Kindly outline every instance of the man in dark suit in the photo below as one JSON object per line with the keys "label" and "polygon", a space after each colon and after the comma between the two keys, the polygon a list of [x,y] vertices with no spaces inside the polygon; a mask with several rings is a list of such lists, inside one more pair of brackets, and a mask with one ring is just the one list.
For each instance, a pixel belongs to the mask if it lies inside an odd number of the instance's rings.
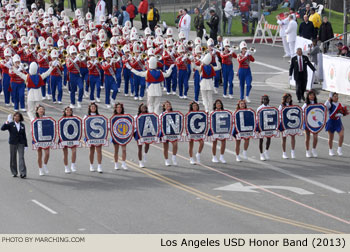
{"label": "man in dark suit", "polygon": [[[210,12],[211,17],[209,22],[207,22],[207,24],[210,28],[210,39],[211,37],[214,41],[215,46],[217,43],[217,37],[219,25],[219,17],[216,13],[215,10],[211,9]],[[207,40],[209,39],[207,38],[206,38]]]}
{"label": "man in dark suit", "polygon": [[23,123],[23,117],[20,112],[16,112],[13,116],[9,114],[8,121],[2,125],[1,130],[3,131],[8,130],[10,135],[9,134],[10,154],[10,166],[11,172],[13,177],[17,177],[18,172],[17,167],[17,151],[19,155],[19,170],[21,179],[26,177],[26,167],[24,157],[24,152],[28,145],[26,136],[25,127]]}
{"label": "man in dark suit", "polygon": [[307,71],[307,66],[308,66],[314,71],[316,70],[314,66],[310,62],[308,57],[302,54],[302,49],[298,47],[297,51],[297,55],[292,58],[290,67],[289,72],[289,74],[290,80],[294,71],[294,79],[296,83],[296,93],[299,103],[301,103],[301,99],[305,101],[304,93],[306,89],[308,76]]}

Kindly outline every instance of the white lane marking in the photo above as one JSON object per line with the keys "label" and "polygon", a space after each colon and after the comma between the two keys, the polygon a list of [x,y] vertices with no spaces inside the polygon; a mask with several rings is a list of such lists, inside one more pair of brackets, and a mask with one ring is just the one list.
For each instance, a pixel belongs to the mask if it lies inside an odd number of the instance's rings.
{"label": "white lane marking", "polygon": [[269,68],[283,72],[283,73],[288,72],[290,71],[279,67],[277,67],[263,62],[257,61],[255,61],[252,63],[264,66],[268,68]]}
{"label": "white lane marking", "polygon": [[[318,138],[328,141],[328,138],[318,136],[320,137]],[[344,146],[350,147],[350,144],[343,143],[343,147]],[[334,141],[332,142],[337,143],[339,142],[334,140]]]}
{"label": "white lane marking", "polygon": [[293,192],[300,195],[310,195],[315,194],[311,192],[298,187],[282,186],[258,185],[260,186],[245,186],[241,183],[240,182],[232,184],[225,186],[216,188],[213,190],[229,191],[248,192],[260,193],[258,192],[253,189],[263,188],[270,189],[274,189],[285,190]]}
{"label": "white lane marking", "polygon": [[[290,172],[281,168],[274,166],[273,165],[266,162],[261,161],[250,158],[248,158],[248,160],[259,165],[257,168],[264,166],[266,168],[279,172],[284,174],[298,179],[309,183],[327,190],[329,190],[336,193],[345,193],[345,192],[341,190],[313,180],[297,175]],[[227,152],[233,155],[235,155],[235,152],[226,149],[225,152]],[[211,144],[209,143],[204,143],[207,145],[211,146]]]}
{"label": "white lane marking", "polygon": [[31,199],[31,201],[41,207],[46,210],[52,214],[58,214],[57,212],[46,206],[38,201],[33,199],[32,201]]}

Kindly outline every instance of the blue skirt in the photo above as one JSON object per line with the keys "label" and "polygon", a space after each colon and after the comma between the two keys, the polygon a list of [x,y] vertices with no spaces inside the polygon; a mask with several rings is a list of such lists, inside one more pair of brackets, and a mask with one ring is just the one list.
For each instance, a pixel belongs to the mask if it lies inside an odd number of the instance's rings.
{"label": "blue skirt", "polygon": [[336,131],[339,133],[342,129],[342,123],[341,119],[336,120],[330,119],[328,119],[326,123],[325,130],[330,132],[333,133]]}

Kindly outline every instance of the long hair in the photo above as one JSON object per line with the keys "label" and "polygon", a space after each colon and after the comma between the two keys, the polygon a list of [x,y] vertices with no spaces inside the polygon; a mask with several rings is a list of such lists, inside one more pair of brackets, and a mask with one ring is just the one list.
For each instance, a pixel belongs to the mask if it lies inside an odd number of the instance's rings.
{"label": "long hair", "polygon": [[267,102],[268,100],[267,104],[269,104],[270,100],[268,94],[267,96],[266,94],[262,96],[261,99],[261,104],[265,103],[264,102],[264,98],[267,98]]}
{"label": "long hair", "polygon": [[121,114],[124,114],[125,110],[124,112],[124,105],[121,103],[119,102],[114,105],[114,109],[113,114],[115,115],[119,114],[117,112],[117,107],[120,106],[121,106],[122,110]]}
{"label": "long hair", "polygon": [[196,105],[197,105],[199,109],[199,105],[196,101],[192,101],[189,105],[189,111],[194,111],[194,110],[193,106]]}
{"label": "long hair", "polygon": [[91,102],[89,106],[88,107],[88,115],[91,115],[92,111],[91,113],[91,107],[94,106],[96,107],[96,115],[99,115],[98,109],[98,105],[94,102]]}
{"label": "long hair", "polygon": [[315,98],[314,99],[314,103],[318,103],[317,100],[316,92],[312,89],[308,91],[306,97],[306,101],[305,101],[307,105],[311,104],[311,102],[309,96],[312,94],[314,94]]}
{"label": "long hair", "polygon": [[221,110],[224,110],[224,106],[222,101],[220,100],[222,99],[218,99],[214,102],[213,106],[213,110],[216,110],[216,104],[218,101],[221,105]]}
{"label": "long hair", "polygon": [[290,101],[289,105],[293,105],[292,102],[293,104],[292,99],[292,95],[290,93],[286,93],[282,96],[282,100],[281,102],[283,106],[286,106],[288,97],[290,97],[291,100]]}
{"label": "long hair", "polygon": [[70,109],[72,111],[72,115],[70,116],[73,116],[73,109],[68,106],[64,108],[63,113],[63,117],[66,117],[67,116],[66,111],[68,109]]}
{"label": "long hair", "polygon": [[332,107],[333,105],[333,99],[334,95],[338,95],[338,93],[334,92],[332,93],[332,97],[330,97],[330,103]]}
{"label": "long hair", "polygon": [[143,103],[141,103],[138,108],[138,114],[139,116],[142,112],[143,113],[141,109],[143,107],[141,106],[146,106],[147,109],[145,113],[148,113],[148,109],[147,105],[146,105]]}
{"label": "long hair", "polygon": [[44,116],[45,114],[45,107],[39,104],[36,108],[35,114],[36,118],[39,118],[40,117],[38,113],[39,108],[43,108],[44,110]]}
{"label": "long hair", "polygon": [[163,112],[167,111],[166,110],[165,105],[166,107],[166,103],[169,103],[171,107],[170,111],[173,111],[172,105],[170,101],[166,100],[168,101],[165,101],[162,105]]}
{"label": "long hair", "polygon": [[247,108],[247,104],[245,100],[244,99],[242,100],[238,100],[236,107],[236,110],[241,109],[240,107],[240,103],[243,102],[244,102],[245,106],[245,108]]}

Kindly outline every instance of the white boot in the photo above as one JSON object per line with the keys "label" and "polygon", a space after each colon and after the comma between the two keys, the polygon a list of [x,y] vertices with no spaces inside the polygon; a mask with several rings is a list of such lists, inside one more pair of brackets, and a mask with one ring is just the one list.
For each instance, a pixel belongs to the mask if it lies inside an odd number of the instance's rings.
{"label": "white boot", "polygon": [[264,155],[266,160],[269,160],[270,159],[269,152],[268,150],[265,150]]}
{"label": "white boot", "polygon": [[80,102],[77,102],[77,108],[81,108],[82,107]]}
{"label": "white boot", "polygon": [[43,169],[44,168],[39,168],[39,176],[44,176],[45,175]]}
{"label": "white boot", "polygon": [[122,167],[124,170],[128,170],[128,168],[125,161],[122,161]]}
{"label": "white boot", "polygon": [[260,155],[260,159],[261,161],[265,161],[266,159],[264,153],[261,153]]}
{"label": "white boot", "polygon": [[147,155],[148,154],[144,153],[143,158],[143,162],[146,163],[147,161]]}
{"label": "white boot", "polygon": [[287,152],[283,152],[282,157],[284,159],[288,159],[288,157],[286,153]]}
{"label": "white boot", "polygon": [[119,163],[117,162],[115,162],[115,167],[114,168],[115,170],[119,170]]}
{"label": "white boot", "polygon": [[335,154],[333,150],[334,149],[329,149],[329,156],[334,156]]}
{"label": "white boot", "polygon": [[70,174],[71,172],[68,166],[65,166],[65,172],[66,174]]}
{"label": "white boot", "polygon": [[95,172],[96,171],[93,166],[93,164],[90,164],[90,172]]}
{"label": "white boot", "polygon": [[47,166],[48,165],[43,164],[43,169],[45,174],[48,174],[49,172]]}
{"label": "white boot", "polygon": [[309,150],[306,150],[306,156],[307,158],[311,158],[311,154]]}
{"label": "white boot", "polygon": [[169,159],[165,159],[165,166],[171,166],[171,163],[170,163]]}
{"label": "white boot", "polygon": [[317,158],[318,157],[318,153],[317,153],[316,149],[312,148],[312,153],[313,157]]}
{"label": "white boot", "polygon": [[225,158],[224,160],[224,155],[220,155],[220,158],[219,159],[221,163],[226,163]]}
{"label": "white boot", "polygon": [[201,154],[200,153],[196,153],[196,161],[198,165],[200,162],[200,158]]}
{"label": "white boot", "polygon": [[190,164],[195,165],[196,164],[194,158],[190,158]]}
{"label": "white boot", "polygon": [[103,173],[101,165],[102,164],[98,164],[97,171],[99,173]]}
{"label": "white boot", "polygon": [[291,158],[294,159],[295,159],[296,155],[295,157],[295,151],[293,150],[291,150]]}
{"label": "white boot", "polygon": [[72,163],[71,166],[71,170],[73,173],[76,172],[76,168],[75,163]]}
{"label": "white boot", "polygon": [[246,102],[248,103],[252,102],[251,101],[247,95],[246,97]]}
{"label": "white boot", "polygon": [[247,151],[243,150],[242,156],[244,159],[248,159],[247,155]]}
{"label": "white boot", "polygon": [[343,155],[342,148],[343,147],[338,147],[338,148],[337,152],[339,156],[342,156]]}
{"label": "white boot", "polygon": [[174,166],[175,166],[179,165],[177,164],[176,155],[172,155],[172,162]]}
{"label": "white boot", "polygon": [[144,168],[145,166],[142,160],[141,162],[139,159],[139,166],[140,168]]}
{"label": "white boot", "polygon": [[236,160],[237,162],[241,162],[242,161],[240,155],[236,155]]}
{"label": "white boot", "polygon": [[216,156],[213,156],[212,159],[213,164],[214,163],[218,163],[219,162]]}

